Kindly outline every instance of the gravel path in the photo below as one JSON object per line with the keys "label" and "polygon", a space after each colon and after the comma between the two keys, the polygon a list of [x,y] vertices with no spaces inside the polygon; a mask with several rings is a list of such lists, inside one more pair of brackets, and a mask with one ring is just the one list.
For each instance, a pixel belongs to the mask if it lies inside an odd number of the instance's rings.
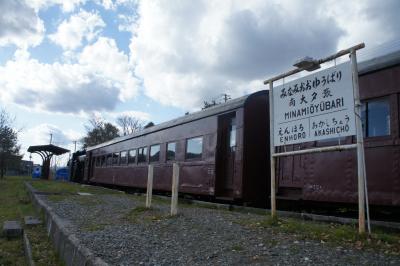
{"label": "gravel path", "polygon": [[234,212],[181,205],[179,210],[180,214],[173,218],[168,217],[169,205],[157,200],[151,210],[145,210],[138,206],[143,206],[144,197],[136,197],[124,195],[97,195],[93,196],[75,196],[55,201],[47,200],[61,218],[67,219],[71,224],[71,229],[76,235],[80,241],[110,265],[274,265],[400,265],[400,257],[373,251],[361,250],[347,246],[337,246],[323,242],[298,239],[296,235],[275,231],[267,227],[253,226],[256,221],[264,219],[261,215]]}

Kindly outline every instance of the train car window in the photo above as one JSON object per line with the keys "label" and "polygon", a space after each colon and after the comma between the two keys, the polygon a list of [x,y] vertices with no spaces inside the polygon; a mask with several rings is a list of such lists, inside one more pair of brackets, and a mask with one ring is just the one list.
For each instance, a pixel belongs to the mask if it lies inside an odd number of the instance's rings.
{"label": "train car window", "polygon": [[236,147],[236,117],[232,117],[230,122],[229,139],[230,147],[231,151],[235,151]]}
{"label": "train car window", "polygon": [[141,147],[143,148],[139,148],[138,151],[138,163],[142,163],[147,161],[147,147]]}
{"label": "train car window", "polygon": [[154,145],[150,146],[150,156],[149,158],[150,162],[158,162],[160,157],[160,145]]}
{"label": "train car window", "polygon": [[124,165],[127,164],[127,151],[122,151],[120,154],[120,165]]}
{"label": "train car window", "polygon": [[390,135],[390,105],[388,96],[383,98],[369,100],[363,103],[362,108],[362,122],[364,138],[365,137],[387,136]]}
{"label": "train car window", "polygon": [[174,160],[175,160],[176,146],[176,142],[170,142],[172,143],[167,143],[167,147],[166,158],[167,161]]}
{"label": "train car window", "polygon": [[106,166],[106,156],[101,156],[101,166],[104,167]]}
{"label": "train car window", "polygon": [[203,138],[201,137],[197,137],[195,138],[187,139],[186,152],[186,159],[201,159],[202,157],[203,142]]}
{"label": "train car window", "polygon": [[113,153],[112,157],[112,161],[113,165],[118,165],[119,161],[119,153],[117,152],[115,153]]}
{"label": "train car window", "polygon": [[135,148],[134,150],[130,150],[128,154],[128,162],[129,164],[133,164],[136,163],[136,155],[137,153]]}
{"label": "train car window", "polygon": [[97,156],[96,159],[96,167],[101,167],[101,162],[102,156]]}
{"label": "train car window", "polygon": [[107,166],[111,166],[112,164],[112,154],[108,154],[107,157]]}

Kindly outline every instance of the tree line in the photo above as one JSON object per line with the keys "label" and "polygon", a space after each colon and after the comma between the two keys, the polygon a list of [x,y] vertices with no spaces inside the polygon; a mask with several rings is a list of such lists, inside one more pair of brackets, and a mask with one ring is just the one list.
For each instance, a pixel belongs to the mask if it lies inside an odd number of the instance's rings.
{"label": "tree line", "polygon": [[13,127],[14,122],[15,118],[10,115],[3,108],[0,111],[0,180],[4,177],[7,168],[14,164],[19,163],[22,157],[19,153],[21,147],[18,143],[18,135],[19,131]]}

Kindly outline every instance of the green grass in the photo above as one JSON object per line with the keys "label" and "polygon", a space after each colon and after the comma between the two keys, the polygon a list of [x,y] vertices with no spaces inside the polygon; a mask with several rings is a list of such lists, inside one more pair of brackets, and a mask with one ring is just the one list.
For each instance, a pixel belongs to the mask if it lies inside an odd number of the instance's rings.
{"label": "green grass", "polygon": [[172,217],[167,213],[163,213],[159,210],[152,207],[153,208],[147,208],[144,206],[137,206],[127,213],[124,218],[127,221],[131,223],[144,222],[159,222],[163,220],[169,219]]}
{"label": "green grass", "polygon": [[153,209],[151,208],[147,208],[144,206],[138,206],[134,208],[127,213],[124,218],[129,222],[134,223],[136,223],[140,217],[146,214],[146,213],[150,213]]}
{"label": "green grass", "polygon": [[37,180],[31,182],[32,186],[38,190],[42,192],[62,194],[76,194],[79,192],[95,194],[121,194],[123,193],[116,190],[107,189],[100,187],[83,185],[74,183],[59,181]]}
{"label": "green grass", "polygon": [[373,230],[373,232],[370,236],[365,234],[359,235],[356,225],[346,225],[322,223],[291,218],[285,218],[273,219],[269,217],[268,218],[256,221],[240,221],[241,225],[246,225],[252,227],[262,227],[268,229],[276,233],[283,233],[295,236],[297,239],[312,240],[317,240],[322,242],[320,243],[329,243],[339,245],[346,245],[354,247],[358,249],[371,249],[383,251],[395,255],[400,255],[400,233],[387,232],[380,230]]}
{"label": "green grass", "polygon": [[47,199],[53,202],[60,202],[66,199],[67,197],[68,199],[68,195],[49,195],[48,194]]}
{"label": "green grass", "polygon": [[64,265],[59,259],[56,254],[50,241],[43,241],[43,239],[46,239],[47,235],[46,229],[42,226],[34,226],[26,230],[32,249],[32,255],[35,265]]}
{"label": "green grass", "polygon": [[[2,226],[5,220],[15,220],[20,221],[23,225],[23,217],[29,215],[36,215],[35,210],[29,198],[23,182],[31,179],[28,177],[5,177],[4,179],[0,179],[0,225]],[[47,237],[47,235],[43,226],[37,226],[26,230],[26,231],[31,242],[33,251],[33,255],[37,260],[36,265],[61,265],[56,256]],[[26,265],[23,247],[23,243],[22,238],[9,240],[2,237],[0,240],[0,265]],[[47,249],[44,251],[36,252],[36,250],[41,250],[43,246]]]}
{"label": "green grass", "polygon": [[88,224],[83,226],[82,229],[89,232],[100,231],[104,229],[107,225],[108,225],[110,224],[97,223],[95,224]]}

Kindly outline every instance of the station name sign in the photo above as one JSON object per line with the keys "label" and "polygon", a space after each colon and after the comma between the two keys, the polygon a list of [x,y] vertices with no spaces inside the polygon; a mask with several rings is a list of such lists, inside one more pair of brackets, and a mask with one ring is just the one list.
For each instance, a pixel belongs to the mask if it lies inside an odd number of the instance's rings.
{"label": "station name sign", "polygon": [[353,135],[356,134],[355,124],[354,101],[351,67],[350,61],[315,73],[284,84],[273,88],[274,114],[274,145],[278,146],[306,142]]}

